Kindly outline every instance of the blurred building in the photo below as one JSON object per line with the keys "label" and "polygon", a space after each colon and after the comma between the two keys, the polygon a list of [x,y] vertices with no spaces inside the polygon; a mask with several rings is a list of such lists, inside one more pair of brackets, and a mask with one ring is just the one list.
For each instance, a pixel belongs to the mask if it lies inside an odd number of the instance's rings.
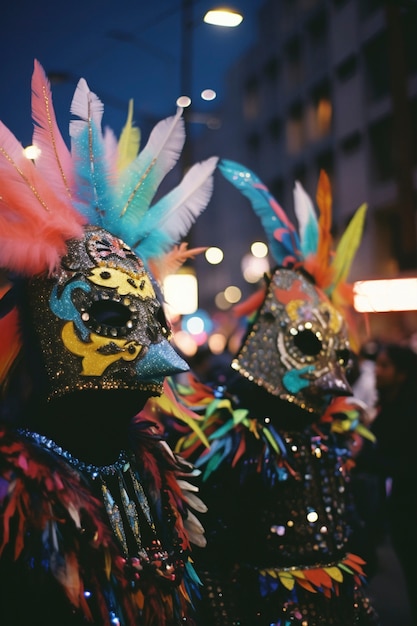
{"label": "blurred building", "polygon": [[[363,242],[351,272],[350,280],[417,274],[416,218],[417,160],[417,3],[413,0],[268,0],[260,3],[257,42],[229,73],[222,108],[217,116],[223,121],[219,129],[205,131],[194,144],[194,161],[214,154],[246,164],[260,176],[293,219],[293,182],[298,179],[314,199],[320,169],[326,170],[332,182],[334,234],[336,241],[360,203],[367,202],[369,206]],[[216,179],[215,192],[209,208],[198,220],[193,230],[193,244],[218,246],[224,250],[224,262],[210,267],[202,256],[196,260],[196,269],[201,282],[200,306],[210,311],[215,310],[215,296],[229,285],[239,286],[245,298],[257,285],[248,283],[242,278],[241,262],[255,239],[264,239],[263,231],[248,202],[219,174]]]}

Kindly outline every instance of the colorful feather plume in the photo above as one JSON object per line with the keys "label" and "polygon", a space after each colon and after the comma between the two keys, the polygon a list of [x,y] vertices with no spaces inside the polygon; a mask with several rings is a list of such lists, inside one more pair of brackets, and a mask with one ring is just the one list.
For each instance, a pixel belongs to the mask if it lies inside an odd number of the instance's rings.
{"label": "colorful feather plume", "polygon": [[136,235],[139,239],[131,246],[139,251],[142,258],[145,262],[150,258],[159,256],[161,252],[166,252],[186,234],[199,215],[205,208],[212,194],[213,182],[212,176],[217,164],[217,157],[212,157],[201,163],[196,164],[190,168],[179,185],[149,209],[136,230]]}
{"label": "colorful feather plume", "polygon": [[[116,187],[117,195],[113,218],[115,228],[121,230],[120,236],[124,235],[142,219],[149,207],[157,189],[166,175],[175,165],[181,153],[185,139],[184,122],[182,118],[182,109],[178,108],[175,115],[159,122],[152,131],[145,147],[139,154],[119,175]],[[118,220],[123,217],[123,221]]]}
{"label": "colorful feather plume", "polygon": [[[329,179],[324,170],[320,172],[316,196],[318,215],[311,199],[300,183],[296,181],[294,189],[294,209],[298,224],[298,232],[265,185],[254,173],[238,163],[222,159],[218,167],[226,178],[248,198],[255,212],[260,218],[268,240],[271,254],[277,264],[284,267],[299,266],[309,272],[318,286],[326,291],[329,296],[335,295],[336,299],[343,300],[346,293],[344,282],[348,276],[352,262],[360,242],[363,230],[366,212],[366,203],[359,207],[342,237],[334,254],[332,247],[332,193]],[[340,291],[340,298],[334,293]]]}
{"label": "colorful feather plume", "polygon": [[161,121],[154,127],[143,150],[139,153],[140,131],[133,124],[133,101],[129,102],[127,119],[118,142],[111,129],[102,130],[103,104],[99,97],[91,91],[85,79],[79,79],[69,110],[74,117],[70,123],[71,150],[67,146],[57,126],[49,81],[41,65],[35,59],[32,80],[32,114],[34,122],[33,143],[40,149],[40,155],[34,162],[24,156],[23,147],[9,130],[0,122],[0,171],[1,185],[0,210],[0,267],[19,275],[30,276],[46,271],[52,272],[66,252],[66,241],[83,236],[83,226],[87,223],[103,227],[124,240],[146,262],[164,255],[183,238],[211,198],[213,173],[217,163],[216,157],[194,165],[176,188],[152,206],[152,202],[161,182],[178,161],[185,139],[182,109],[178,108],[176,114]]}
{"label": "colorful feather plume", "polygon": [[293,225],[266,186],[254,173],[238,163],[228,160],[222,160],[218,166],[224,176],[248,198],[255,212],[261,221],[269,242],[271,253],[279,264],[293,263],[300,258],[300,244],[298,235]]}

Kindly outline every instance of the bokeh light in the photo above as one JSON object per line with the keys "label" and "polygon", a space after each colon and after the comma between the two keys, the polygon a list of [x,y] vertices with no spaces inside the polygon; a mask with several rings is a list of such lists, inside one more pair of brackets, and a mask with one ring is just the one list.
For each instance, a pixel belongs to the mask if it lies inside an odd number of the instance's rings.
{"label": "bokeh light", "polygon": [[232,285],[227,287],[224,291],[224,296],[227,302],[234,304],[238,302],[241,299],[242,295],[241,290],[236,286]]}
{"label": "bokeh light", "polygon": [[205,257],[207,261],[211,264],[220,264],[224,257],[223,251],[220,248],[216,247],[209,247],[205,252]]}
{"label": "bokeh light", "polygon": [[204,89],[201,93],[201,98],[206,101],[211,101],[215,99],[216,99],[217,95],[215,91],[212,89]]}
{"label": "bokeh light", "polygon": [[216,307],[221,310],[226,310],[230,308],[231,304],[225,297],[225,295],[223,291],[216,294],[214,301],[215,301],[215,303]]}
{"label": "bokeh light", "polygon": [[32,145],[30,145],[23,149],[24,156],[28,159],[32,160],[36,160],[40,155],[41,154],[41,150],[38,146]]}
{"label": "bokeh light", "polygon": [[251,251],[253,255],[257,258],[263,258],[267,256],[268,254],[268,247],[265,243],[260,241],[257,241],[251,244]]}
{"label": "bokeh light", "polygon": [[255,283],[259,281],[262,277],[269,269],[269,264],[267,258],[257,258],[252,254],[248,254],[243,257],[241,264],[242,273],[245,280],[249,283]]}
{"label": "bokeh light", "polygon": [[184,271],[177,274],[168,275],[163,282],[163,288],[168,314],[171,316],[180,314],[182,315],[194,313],[197,309],[198,305],[198,284],[196,276],[193,273]]}
{"label": "bokeh light", "polygon": [[176,102],[177,106],[184,108],[186,108],[190,106],[191,104],[191,98],[183,95],[178,98]]}
{"label": "bokeh light", "polygon": [[175,344],[185,357],[190,357],[195,355],[198,349],[198,345],[194,338],[190,334],[183,330],[179,330],[174,334],[173,340]]}
{"label": "bokeh light", "polygon": [[208,345],[210,349],[213,354],[222,354],[226,347],[227,341],[226,336],[221,333],[213,333],[208,339]]}

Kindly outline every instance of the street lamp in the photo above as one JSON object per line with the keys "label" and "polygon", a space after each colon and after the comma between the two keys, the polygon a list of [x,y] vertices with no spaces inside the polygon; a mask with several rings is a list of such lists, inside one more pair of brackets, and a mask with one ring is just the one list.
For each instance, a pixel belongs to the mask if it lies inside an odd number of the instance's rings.
{"label": "street lamp", "polygon": [[205,23],[226,27],[236,27],[242,22],[243,18],[241,14],[234,10],[223,7],[224,8],[213,9],[208,11],[203,18]]}
{"label": "street lamp", "polygon": [[[191,113],[190,108],[192,101],[192,81],[193,39],[192,35],[193,29],[196,24],[193,13],[194,0],[182,0],[182,21],[181,44],[180,81],[181,94],[177,103],[184,108],[184,120],[186,127],[186,131],[189,131],[189,124],[191,120]],[[243,21],[243,16],[235,10],[222,7],[223,8],[209,10],[204,16],[203,21],[209,24],[231,28],[238,26]],[[192,160],[191,147],[189,132],[186,132],[186,140],[181,157],[182,169],[185,172],[191,164]]]}

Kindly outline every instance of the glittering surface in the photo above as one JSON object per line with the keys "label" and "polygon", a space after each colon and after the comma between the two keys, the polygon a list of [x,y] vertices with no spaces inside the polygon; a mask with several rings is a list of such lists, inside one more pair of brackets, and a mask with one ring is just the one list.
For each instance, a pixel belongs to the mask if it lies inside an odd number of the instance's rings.
{"label": "glittering surface", "polygon": [[265,418],[282,440],[282,456],[277,457],[272,450],[265,454],[263,443],[254,438],[236,467],[227,462],[209,478],[201,493],[209,508],[206,530],[208,541],[208,554],[203,558],[202,573],[204,588],[200,623],[204,626],[226,624],[269,625],[328,626],[377,625],[376,617],[361,586],[361,565],[350,558],[348,543],[352,518],[346,486],[345,467],[350,452],[326,425],[318,429],[314,426],[298,430],[284,430],[279,428],[279,414]]}
{"label": "glittering surface", "polygon": [[51,278],[40,277],[32,280],[28,288],[29,308],[34,330],[39,338],[43,361],[49,383],[48,397],[59,396],[75,390],[88,389],[139,389],[160,393],[163,377],[189,368],[168,343],[169,329],[164,323],[160,304],[156,297],[150,278],[141,262],[128,246],[102,229],[87,226],[85,239],[69,241],[67,256],[62,259],[60,270]]}
{"label": "glittering surface", "polygon": [[345,360],[349,349],[346,330],[341,316],[322,293],[302,274],[293,270],[279,269],[273,275],[266,298],[252,327],[239,353],[231,366],[253,382],[263,387],[270,393],[292,402],[310,411],[320,411],[323,405],[325,395],[334,390],[349,392],[349,387],[344,375]]}

